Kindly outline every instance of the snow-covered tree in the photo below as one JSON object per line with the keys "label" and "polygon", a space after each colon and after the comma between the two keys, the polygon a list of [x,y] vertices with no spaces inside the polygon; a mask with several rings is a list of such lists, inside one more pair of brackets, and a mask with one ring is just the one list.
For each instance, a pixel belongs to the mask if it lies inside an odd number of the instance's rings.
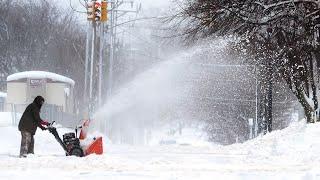
{"label": "snow-covered tree", "polygon": [[201,0],[186,0],[180,3],[181,11],[175,16],[174,21],[184,28],[184,36],[188,39],[196,40],[202,38],[219,35],[236,35],[241,38],[245,49],[253,55],[255,55],[256,64],[262,67],[262,81],[266,83],[266,88],[272,88],[272,84],[268,84],[267,79],[273,78],[275,73],[280,74],[297,98],[304,109],[307,122],[315,122],[315,115],[318,110],[318,99],[317,94],[319,87],[318,81],[319,67],[319,47],[320,3],[316,0],[275,0],[271,1],[259,0],[233,1]]}

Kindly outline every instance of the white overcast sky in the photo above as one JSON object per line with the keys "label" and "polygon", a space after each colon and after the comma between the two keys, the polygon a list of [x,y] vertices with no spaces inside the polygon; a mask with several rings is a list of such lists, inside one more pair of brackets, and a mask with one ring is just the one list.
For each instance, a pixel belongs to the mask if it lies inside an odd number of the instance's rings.
{"label": "white overcast sky", "polygon": [[170,4],[170,0],[139,0],[142,4],[144,7],[164,7],[169,5]]}
{"label": "white overcast sky", "polygon": [[[141,3],[144,9],[145,8],[149,8],[164,7],[168,6],[172,0],[134,0],[132,1],[139,3],[137,2],[141,2]],[[79,4],[79,0],[71,0],[72,4],[72,6],[76,7],[80,7],[81,9],[81,5]],[[55,1],[58,3],[63,5],[67,5],[65,3],[67,2],[69,5],[70,1],[70,0],[65,1],[57,0]]]}
{"label": "white overcast sky", "polygon": [[[138,7],[137,6],[140,2],[142,6],[142,8],[144,11],[149,9],[150,8],[152,9],[157,8],[164,9],[171,4],[173,0],[131,0],[136,3],[135,4],[134,7]],[[80,2],[84,3],[84,0],[67,0],[63,1],[59,0],[52,0],[52,2],[60,5],[68,10],[71,10],[71,7],[73,7],[73,9],[84,12],[86,11],[84,7],[80,4]],[[84,14],[79,14],[80,21],[86,22],[86,19]],[[123,9],[126,9],[124,6]],[[126,0],[128,1],[130,0]],[[131,8],[130,10],[132,10]]]}

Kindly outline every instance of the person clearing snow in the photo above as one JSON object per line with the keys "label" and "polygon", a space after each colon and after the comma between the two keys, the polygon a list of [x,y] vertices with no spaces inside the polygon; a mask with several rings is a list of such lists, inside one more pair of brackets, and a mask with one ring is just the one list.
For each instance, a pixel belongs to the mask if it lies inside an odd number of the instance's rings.
{"label": "person clearing snow", "polygon": [[34,136],[38,127],[42,129],[42,130],[46,130],[47,129],[44,125],[48,126],[49,124],[48,122],[41,119],[40,116],[40,111],[43,104],[45,100],[42,96],[37,96],[32,103],[28,105],[23,114],[20,120],[18,127],[19,131],[21,131],[21,140],[20,153],[20,157],[26,157],[28,153],[29,154],[34,154]]}

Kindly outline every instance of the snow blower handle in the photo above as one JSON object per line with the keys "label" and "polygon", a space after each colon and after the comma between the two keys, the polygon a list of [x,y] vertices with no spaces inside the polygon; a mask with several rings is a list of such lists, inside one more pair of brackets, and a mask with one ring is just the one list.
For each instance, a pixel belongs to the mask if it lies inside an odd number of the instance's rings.
{"label": "snow blower handle", "polygon": [[51,127],[52,128],[54,123],[56,122],[54,121],[50,123],[46,126],[49,128]]}

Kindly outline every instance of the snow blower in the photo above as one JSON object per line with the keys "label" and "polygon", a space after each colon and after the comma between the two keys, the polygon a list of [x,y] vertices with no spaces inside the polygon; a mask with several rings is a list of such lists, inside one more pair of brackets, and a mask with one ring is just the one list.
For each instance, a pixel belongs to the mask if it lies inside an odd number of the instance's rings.
{"label": "snow blower", "polygon": [[54,135],[55,138],[63,148],[66,153],[66,156],[74,156],[83,157],[84,155],[84,153],[81,147],[80,148],[80,143],[79,138],[77,138],[75,133],[71,132],[70,133],[66,133],[63,135],[63,139],[62,141],[56,129],[53,125],[55,121],[54,121],[48,125],[48,129],[50,133]]}
{"label": "snow blower", "polygon": [[[89,125],[90,120],[85,120],[85,121],[82,126],[76,127],[75,130],[75,134],[74,132],[66,133],[63,135],[63,139],[62,141],[56,129],[53,125],[55,121],[54,121],[48,125],[48,129],[50,133],[54,135],[55,138],[63,148],[66,152],[66,156],[75,156],[82,157],[91,154],[99,154],[97,155],[103,154],[103,148],[102,137],[95,137],[91,140],[90,138],[87,138],[87,129]],[[80,139],[82,142],[86,142],[87,145],[80,146]],[[79,139],[77,136],[78,129],[81,129]]]}

